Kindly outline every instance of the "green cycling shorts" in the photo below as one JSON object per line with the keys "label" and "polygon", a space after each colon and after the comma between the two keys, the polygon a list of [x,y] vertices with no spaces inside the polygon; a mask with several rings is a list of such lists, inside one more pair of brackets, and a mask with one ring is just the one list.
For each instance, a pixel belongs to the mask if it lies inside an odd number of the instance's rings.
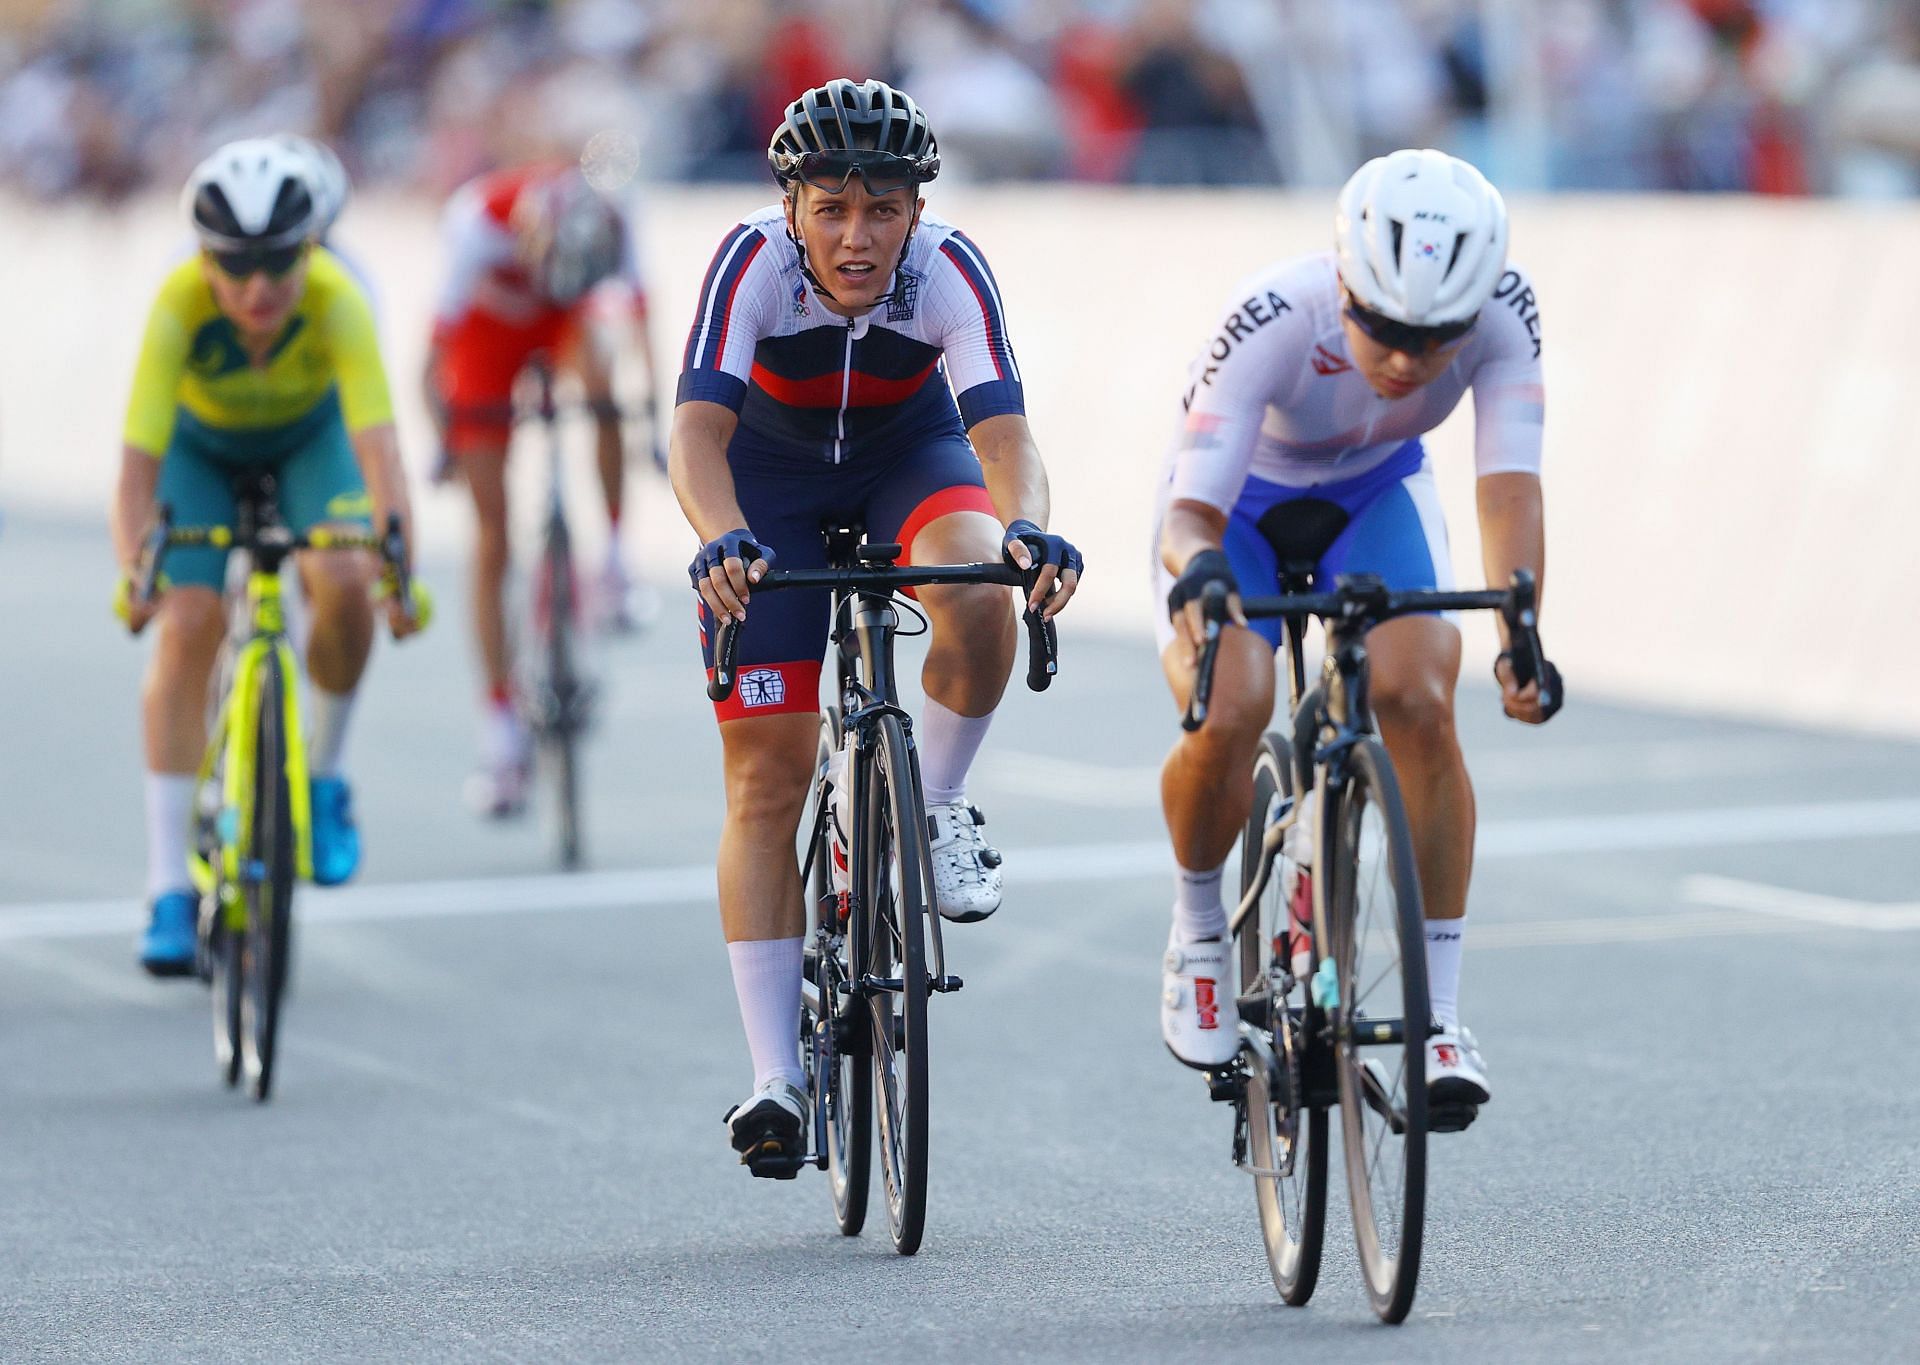
{"label": "green cycling shorts", "polygon": [[[162,462],[155,499],[170,506],[175,526],[232,526],[236,513],[233,477],[271,467],[277,476],[280,516],[297,533],[325,523],[371,528],[371,503],[344,423],[336,390],[298,420],[278,427],[242,431],[210,428],[182,407]],[[164,570],[173,584],[224,587],[226,551],[210,547],[180,547],[168,551]]]}

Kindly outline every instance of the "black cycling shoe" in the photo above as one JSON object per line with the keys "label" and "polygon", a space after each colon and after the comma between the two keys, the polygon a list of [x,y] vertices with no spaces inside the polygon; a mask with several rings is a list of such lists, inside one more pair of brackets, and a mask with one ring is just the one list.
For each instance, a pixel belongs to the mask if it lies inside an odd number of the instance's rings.
{"label": "black cycling shoe", "polygon": [[805,1111],[809,1102],[805,1092],[785,1080],[775,1080],[757,1090],[748,1100],[729,1110],[726,1116],[732,1146],[753,1175],[764,1178],[793,1179],[805,1162]]}

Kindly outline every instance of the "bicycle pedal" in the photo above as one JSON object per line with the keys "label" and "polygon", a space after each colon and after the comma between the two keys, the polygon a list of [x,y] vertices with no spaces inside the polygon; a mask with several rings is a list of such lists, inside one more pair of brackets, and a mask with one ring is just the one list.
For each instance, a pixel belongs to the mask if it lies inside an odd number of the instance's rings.
{"label": "bicycle pedal", "polygon": [[1432,1133],[1450,1133],[1463,1131],[1471,1125],[1477,1117],[1479,1106],[1471,1103],[1448,1103],[1444,1104],[1430,1104],[1428,1112],[1428,1130]]}
{"label": "bicycle pedal", "polygon": [[1215,1102],[1239,1103],[1245,1097],[1245,1074],[1235,1066],[1205,1072],[1210,1099]]}
{"label": "bicycle pedal", "polygon": [[794,1179],[802,1168],[809,1164],[806,1155],[787,1153],[778,1143],[769,1143],[773,1150],[763,1153],[750,1151],[741,1155],[740,1164],[747,1166],[751,1174],[757,1178],[788,1180]]}

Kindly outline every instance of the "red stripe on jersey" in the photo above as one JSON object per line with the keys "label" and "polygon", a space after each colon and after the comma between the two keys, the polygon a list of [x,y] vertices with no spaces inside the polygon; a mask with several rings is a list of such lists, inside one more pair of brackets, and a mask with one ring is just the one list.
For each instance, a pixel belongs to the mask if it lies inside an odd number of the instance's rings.
{"label": "red stripe on jersey", "polygon": [[766,243],[766,237],[756,233],[754,243],[739,262],[725,300],[721,307],[721,324],[716,345],[713,354],[712,368],[722,368],[731,320],[731,310],[738,290],[752,263]]}
{"label": "red stripe on jersey", "polygon": [[998,518],[986,488],[975,485],[964,484],[950,486],[932,493],[912,509],[895,535],[895,540],[904,547],[904,564],[916,563],[913,552],[915,539],[929,524],[943,516],[962,511],[979,511]]}
{"label": "red stripe on jersey", "polygon": [[885,379],[856,370],[847,382],[841,370],[805,379],[790,379],[779,375],[756,362],[751,369],[751,380],[775,400],[788,406],[804,408],[839,408],[845,391],[847,407],[874,407],[898,404],[914,396],[934,374],[938,358],[918,373],[903,379]]}

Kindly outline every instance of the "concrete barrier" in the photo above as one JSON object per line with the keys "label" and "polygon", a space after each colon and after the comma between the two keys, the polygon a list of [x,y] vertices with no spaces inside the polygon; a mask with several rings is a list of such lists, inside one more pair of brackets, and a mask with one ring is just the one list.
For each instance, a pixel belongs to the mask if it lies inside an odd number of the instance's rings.
{"label": "concrete barrier", "polygon": [[[1920,652],[1904,630],[1920,591],[1912,514],[1920,505],[1920,459],[1901,398],[1920,365],[1920,209],[1744,200],[1616,198],[1518,200],[1513,249],[1540,291],[1549,395],[1546,479],[1549,531],[1546,637],[1579,696],[1607,696],[1920,734],[1920,692],[1902,686]],[[1149,623],[1147,535],[1155,474],[1175,419],[1184,368],[1238,278],[1275,257],[1322,248],[1331,230],[1324,196],[1083,190],[940,191],[932,202],[982,244],[1000,278],[1054,492],[1056,525],[1085,547],[1092,568],[1076,616],[1144,634]],[[122,411],[145,310],[159,274],[185,244],[171,201],[152,200],[111,211],[0,201],[0,251],[8,262],[8,324],[0,334],[0,501],[17,506],[96,510],[111,487]],[[374,194],[355,201],[341,235],[375,271],[409,459],[422,471],[431,453],[416,381],[438,268],[433,206]],[[658,345],[670,386],[708,254],[729,221],[770,197],[766,192],[672,190],[648,201],[645,233]],[[1470,403],[1431,440],[1463,581],[1479,577],[1472,508]],[[663,492],[646,496],[637,527],[649,566],[674,582],[692,538]],[[425,537],[442,552],[464,541],[459,501],[421,493]],[[1469,671],[1483,670],[1491,648],[1484,629],[1469,640]],[[520,489],[538,487],[537,461],[522,460]]]}

